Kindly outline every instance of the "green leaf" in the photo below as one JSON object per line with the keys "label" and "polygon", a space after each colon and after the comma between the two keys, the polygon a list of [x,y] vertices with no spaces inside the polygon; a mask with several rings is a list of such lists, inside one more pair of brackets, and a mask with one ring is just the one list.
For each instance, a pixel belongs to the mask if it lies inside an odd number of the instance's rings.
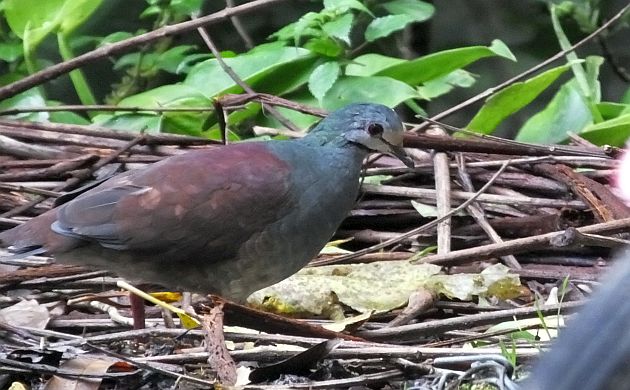
{"label": "green leaf", "polygon": [[[571,50],[571,43],[563,30],[558,16],[559,10],[564,7],[559,8],[552,4],[550,7],[551,21],[559,44],[562,50],[566,51],[566,58],[570,64],[576,81],[581,90],[581,93],[591,102],[595,102],[591,94],[591,90],[587,80],[586,73],[580,61],[578,61],[578,57],[575,51]],[[564,11],[560,11],[562,14]]]}
{"label": "green leaf", "polygon": [[599,74],[601,65],[604,63],[604,58],[600,56],[588,56],[585,60],[586,76],[585,74],[586,79],[590,92],[590,96],[595,103],[601,101],[601,86],[599,80]]}
{"label": "green leaf", "polygon": [[322,25],[322,30],[327,34],[332,37],[339,39],[349,45],[351,44],[350,39],[350,34],[352,27],[354,19],[354,15],[350,13],[341,16],[333,20]]}
{"label": "green leaf", "polygon": [[[83,105],[94,105],[98,103],[81,69],[75,69],[70,72],[69,75],[78,97]],[[64,61],[68,61],[75,57],[75,56],[71,49],[67,34],[58,33],[57,38],[59,52]],[[91,116],[91,113],[87,113]]]}
{"label": "green leaf", "polygon": [[525,81],[516,83],[502,90],[488,98],[485,104],[466,127],[469,130],[485,134],[489,134],[506,118],[519,110],[531,102],[556,80],[561,75],[571,66],[569,64],[551,69]]}
{"label": "green leaf", "polygon": [[34,0],[5,0],[5,16],[11,29],[16,35],[24,40],[25,48],[32,51],[51,32],[57,30],[61,33],[67,35],[84,22],[100,5],[103,0],[48,0],[44,1]]}
{"label": "green leaf", "polygon": [[356,57],[350,64],[346,66],[345,73],[349,76],[372,76],[385,69],[407,62],[407,60],[371,53]]}
{"label": "green leaf", "polygon": [[56,123],[61,123],[81,125],[89,125],[92,123],[85,118],[73,112],[67,111],[58,111],[56,112],[51,112],[49,120]]}
{"label": "green leaf", "polygon": [[[271,46],[263,50],[258,50],[231,58],[224,59],[225,63],[243,80],[251,85],[257,82],[262,82],[273,71],[285,66],[295,66],[304,63],[311,67],[315,61],[315,57],[306,49],[291,47],[281,47]],[[210,59],[194,66],[186,78],[184,84],[197,89],[203,93],[206,97],[211,98],[219,94],[230,92],[240,92],[241,88],[224,72],[215,59]],[[275,77],[274,82],[280,83],[286,88],[289,82],[293,82],[297,76],[302,77],[302,73],[294,75],[285,68],[284,81]]]}
{"label": "green leaf", "polygon": [[376,75],[390,77],[407,83],[411,85],[418,85],[430,80],[443,76],[483,58],[498,56],[512,60],[515,60],[513,55],[501,41],[495,40],[490,47],[482,46],[475,46],[452,49],[434,53],[409,61],[404,61],[387,68],[380,70]]}
{"label": "green leaf", "polygon": [[157,53],[145,53],[135,52],[122,55],[115,62],[113,66],[113,70],[120,70],[126,67],[131,67],[136,68],[141,60],[139,72],[142,73],[150,72],[153,68],[158,55]]}
{"label": "green leaf", "polygon": [[601,115],[604,120],[608,120],[630,112],[630,104],[626,104],[611,102],[602,102],[597,104],[597,108]]}
{"label": "green leaf", "polygon": [[342,11],[340,12],[346,11],[349,9],[353,9],[367,13],[372,15],[369,9],[363,5],[360,1],[356,0],[324,0],[324,8],[327,10]]}
{"label": "green leaf", "polygon": [[322,18],[321,14],[313,12],[308,12],[297,21],[286,26],[270,36],[270,37],[286,41],[293,40],[295,46],[298,46],[301,36],[321,36],[320,30],[313,28]]}
{"label": "green leaf", "polygon": [[173,10],[179,14],[188,16],[197,12],[200,11],[202,6],[204,2],[203,0],[170,0],[170,6]]}
{"label": "green leaf", "polygon": [[339,56],[343,53],[343,49],[340,44],[336,41],[328,37],[321,38],[314,38],[310,40],[305,44],[305,48],[315,53],[328,57],[334,58]]}
{"label": "green leaf", "polygon": [[368,26],[364,34],[365,38],[368,42],[372,42],[378,39],[386,37],[394,32],[405,28],[407,24],[414,22],[416,20],[410,15],[406,15],[390,15],[374,19]]}
{"label": "green leaf", "polygon": [[442,95],[446,94],[457,87],[466,88],[470,87],[475,83],[475,79],[472,74],[462,69],[458,69],[446,75],[426,82],[417,88],[418,92],[423,100],[431,100]]}
{"label": "green leaf", "polygon": [[78,27],[84,23],[98,8],[102,2],[102,0],[66,0],[57,17],[61,20],[60,25],[60,34],[67,35],[71,33]]}
{"label": "green leaf", "polygon": [[148,7],[139,15],[140,20],[141,19],[145,19],[158,15],[162,12],[162,8],[156,5],[152,5]]}
{"label": "green leaf", "polygon": [[320,65],[312,72],[308,82],[308,86],[309,90],[318,101],[321,101],[328,90],[333,86],[339,75],[340,67],[338,63],[333,61],[331,61]]}
{"label": "green leaf", "polygon": [[213,57],[208,53],[194,53],[184,57],[179,63],[175,64],[177,66],[173,69],[169,67],[160,66],[166,71],[171,72],[175,74],[187,74],[192,68],[195,64]]}
{"label": "green leaf", "polygon": [[323,99],[322,105],[325,109],[332,110],[336,109],[351,103],[363,102],[378,103],[393,107],[408,99],[417,98],[418,94],[413,88],[406,84],[390,78],[384,77],[344,77],[336,82]]}
{"label": "green leaf", "polygon": [[180,65],[184,61],[188,54],[196,49],[196,46],[192,45],[181,45],[170,48],[157,56],[155,65],[160,69],[175,74]]}
{"label": "green leaf", "polygon": [[509,48],[505,43],[498,39],[496,39],[491,42],[489,49],[499,56],[500,56],[515,62],[517,61],[516,58]]}
{"label": "green leaf", "polygon": [[395,0],[381,4],[390,14],[405,14],[414,18],[414,21],[419,22],[425,21],[433,16],[435,8],[432,4],[418,0]]}
{"label": "green leaf", "polygon": [[[212,102],[196,89],[186,85],[178,84],[171,84],[158,87],[123,99],[118,105],[122,107],[136,107],[159,108],[188,107],[186,106],[207,107],[212,107]],[[189,103],[194,102],[194,104]]]}
{"label": "green leaf", "polygon": [[132,113],[123,113],[119,114],[104,114],[98,115],[92,118],[93,124],[114,129],[123,129],[130,132],[137,132],[158,133],[160,129],[161,118],[158,114],[150,113],[144,114]]}
{"label": "green leaf", "polygon": [[625,114],[616,118],[588,126],[578,135],[597,145],[609,145],[623,147],[625,142],[630,138],[630,114]]}
{"label": "green leaf", "polygon": [[574,80],[571,80],[563,85],[544,109],[530,118],[519,131],[516,139],[520,141],[547,144],[559,143],[567,138],[567,131],[578,132],[593,121],[589,108],[584,99]]}
{"label": "green leaf", "polygon": [[[303,86],[307,83],[311,73],[317,65],[317,57],[310,55],[298,59],[292,62],[281,64],[272,68],[260,75],[249,78],[247,81],[256,91],[279,95],[283,95],[291,92]],[[309,94],[307,88],[303,89]]]}
{"label": "green leaf", "polygon": [[103,46],[105,45],[114,43],[133,37],[133,34],[132,34],[128,32],[118,31],[120,32],[115,32],[104,37],[103,37],[99,43],[99,46]]}
{"label": "green leaf", "polygon": [[[39,108],[47,106],[46,105],[45,101],[38,88],[33,88],[31,89],[1,101],[0,102],[0,110],[18,109]],[[43,122],[49,120],[49,115],[46,111],[39,112],[23,113],[9,116],[5,116],[5,118],[14,119],[25,120],[37,122]]]}
{"label": "green leaf", "polygon": [[0,42],[0,60],[8,62],[12,62],[16,60],[22,56],[22,47],[21,43],[17,42]]}
{"label": "green leaf", "polygon": [[[54,29],[58,27],[55,17],[59,9],[63,6],[64,0],[49,0],[45,1],[33,0],[4,0],[5,11],[5,15],[8,25],[15,34],[22,39],[25,40],[25,46],[34,48]],[[28,42],[26,42],[26,37],[28,37]]]}
{"label": "green leaf", "polygon": [[[159,113],[148,111],[138,114],[130,114],[126,113],[116,114],[113,118],[109,119],[107,125],[116,124],[124,120],[127,126],[134,130],[162,131],[172,133],[185,134],[205,137],[202,131],[203,125],[209,114],[208,112],[173,112]],[[172,108],[185,107],[212,107],[212,101],[196,89],[183,84],[172,84],[163,86],[125,98],[118,105],[122,107]],[[160,118],[156,121],[150,118]]]}

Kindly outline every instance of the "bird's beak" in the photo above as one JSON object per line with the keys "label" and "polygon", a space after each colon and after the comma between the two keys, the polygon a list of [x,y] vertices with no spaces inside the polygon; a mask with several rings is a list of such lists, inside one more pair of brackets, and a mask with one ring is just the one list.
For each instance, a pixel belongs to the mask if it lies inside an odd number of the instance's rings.
{"label": "bird's beak", "polygon": [[398,146],[390,144],[388,144],[389,149],[389,153],[396,157],[408,167],[410,168],[414,168],[415,166],[413,159],[405,152],[402,146]]}

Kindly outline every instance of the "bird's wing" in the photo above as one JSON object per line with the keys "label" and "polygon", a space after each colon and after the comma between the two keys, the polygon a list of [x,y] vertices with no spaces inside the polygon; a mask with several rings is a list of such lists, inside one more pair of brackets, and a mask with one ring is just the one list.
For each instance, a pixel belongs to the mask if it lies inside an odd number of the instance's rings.
{"label": "bird's wing", "polygon": [[173,157],[138,171],[131,171],[113,178],[60,207],[53,228],[59,234],[94,241],[107,248],[123,250],[158,250],[178,245],[184,250],[203,247],[224,250],[238,247],[238,243],[246,241],[252,234],[263,229],[266,225],[275,222],[287,213],[293,201],[290,195],[290,170],[286,163],[280,159],[261,143],[247,143],[207,150],[197,151]]}

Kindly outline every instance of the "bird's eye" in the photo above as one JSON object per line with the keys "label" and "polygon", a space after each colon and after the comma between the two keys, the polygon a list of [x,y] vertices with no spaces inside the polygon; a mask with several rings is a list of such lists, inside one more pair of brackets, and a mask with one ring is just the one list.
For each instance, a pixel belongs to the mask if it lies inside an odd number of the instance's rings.
{"label": "bird's eye", "polygon": [[382,125],[377,123],[372,123],[367,127],[367,131],[372,137],[381,135],[384,131],[384,129]]}

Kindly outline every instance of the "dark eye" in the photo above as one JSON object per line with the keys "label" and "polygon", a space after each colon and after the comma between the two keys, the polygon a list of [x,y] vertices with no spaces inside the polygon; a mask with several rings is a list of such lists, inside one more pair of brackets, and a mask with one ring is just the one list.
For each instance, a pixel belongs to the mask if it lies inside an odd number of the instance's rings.
{"label": "dark eye", "polygon": [[367,128],[367,132],[372,136],[378,136],[382,134],[383,134],[384,130],[383,126],[381,124],[375,123],[371,123]]}

